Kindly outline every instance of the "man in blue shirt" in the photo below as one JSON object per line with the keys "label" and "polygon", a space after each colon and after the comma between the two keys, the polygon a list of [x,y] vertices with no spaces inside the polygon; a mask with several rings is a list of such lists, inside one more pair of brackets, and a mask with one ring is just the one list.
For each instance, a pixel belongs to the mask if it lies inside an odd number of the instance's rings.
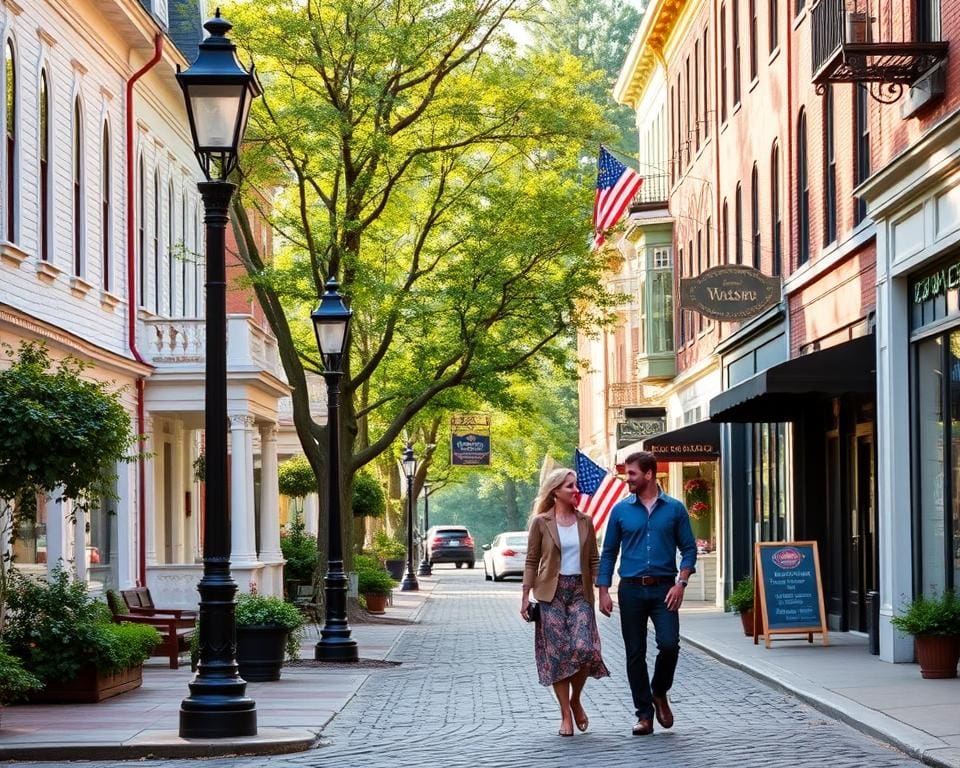
{"label": "man in blue shirt", "polygon": [[[655,455],[648,452],[636,452],[625,458],[627,485],[632,494],[614,507],[607,523],[597,581],[600,611],[607,616],[611,615],[613,603],[609,590],[618,553],[620,557],[618,597],[621,616],[621,627],[627,658],[627,673],[638,720],[632,731],[635,736],[652,734],[654,714],[663,728],[671,728],[674,721],[667,694],[672,685],[679,652],[679,611],[689,576],[695,572],[696,544],[687,511],[682,502],[663,493],[657,484]],[[646,657],[648,619],[653,620],[658,650],[653,678],[649,678]],[[678,549],[681,554],[678,579],[676,559]]]}

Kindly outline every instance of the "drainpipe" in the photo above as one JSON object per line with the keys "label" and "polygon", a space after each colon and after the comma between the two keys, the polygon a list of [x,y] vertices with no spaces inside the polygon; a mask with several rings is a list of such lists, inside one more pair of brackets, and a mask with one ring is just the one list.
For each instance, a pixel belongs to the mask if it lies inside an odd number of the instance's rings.
{"label": "drainpipe", "polygon": [[[137,302],[135,256],[135,229],[136,225],[134,183],[135,172],[134,163],[134,120],[133,101],[134,87],[137,81],[161,60],[163,49],[163,35],[158,33],[155,37],[155,48],[153,57],[126,82],[126,175],[127,197],[127,263],[128,343],[130,351],[136,361],[142,363],[146,362],[137,347],[136,338],[136,312]],[[145,450],[144,376],[139,376],[136,381],[138,451],[141,456],[138,460],[139,481],[138,486],[138,569],[137,576],[138,586],[146,586],[146,520],[145,465],[142,456]]]}

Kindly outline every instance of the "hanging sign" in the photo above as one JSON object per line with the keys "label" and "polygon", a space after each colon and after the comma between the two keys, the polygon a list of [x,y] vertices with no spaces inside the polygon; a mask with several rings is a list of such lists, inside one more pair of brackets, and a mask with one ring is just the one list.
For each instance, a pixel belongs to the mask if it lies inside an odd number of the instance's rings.
{"label": "hanging sign", "polygon": [[771,647],[771,636],[777,634],[806,634],[808,642],[813,643],[813,633],[821,633],[823,646],[829,645],[817,545],[816,541],[794,542],[756,542],[755,547],[755,563],[756,585],[754,604],[754,643],[757,644],[759,635],[764,635],[766,648]]}
{"label": "hanging sign", "polygon": [[462,466],[489,466],[491,459],[491,440],[490,435],[491,415],[483,413],[463,413],[451,415],[451,450],[452,464]]}
{"label": "hanging sign", "polygon": [[781,281],[779,277],[770,277],[751,267],[740,265],[720,265],[708,269],[697,276],[680,280],[680,309],[694,311],[711,318],[722,321],[737,321],[753,317],[778,303],[781,297]]}

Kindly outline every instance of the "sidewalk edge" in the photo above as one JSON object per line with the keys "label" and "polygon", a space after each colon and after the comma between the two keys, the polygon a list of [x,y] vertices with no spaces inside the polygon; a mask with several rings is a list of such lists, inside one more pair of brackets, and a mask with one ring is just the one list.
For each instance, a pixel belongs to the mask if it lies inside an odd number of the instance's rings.
{"label": "sidewalk edge", "polygon": [[[857,716],[835,703],[809,690],[789,685],[773,673],[762,670],[729,656],[704,642],[684,634],[681,629],[681,637],[683,641],[729,666],[744,672],[778,690],[791,694],[818,710],[856,729],[890,745],[925,764],[939,768],[956,768],[956,763],[943,761],[928,752],[932,749],[949,747],[947,743],[941,741],[942,747],[924,748],[911,743],[897,736],[889,729],[880,724],[874,725]],[[855,702],[850,701],[850,705],[871,712],[874,719],[895,722],[892,718],[874,710],[868,710]],[[921,731],[917,731],[932,739],[937,738]]]}

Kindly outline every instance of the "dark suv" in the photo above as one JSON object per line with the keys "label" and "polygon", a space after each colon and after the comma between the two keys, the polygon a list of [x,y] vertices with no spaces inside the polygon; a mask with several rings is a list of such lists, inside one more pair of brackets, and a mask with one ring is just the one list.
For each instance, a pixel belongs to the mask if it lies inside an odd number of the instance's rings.
{"label": "dark suv", "polygon": [[433,526],[427,531],[426,540],[431,565],[438,563],[455,563],[456,567],[460,568],[465,564],[471,569],[475,567],[474,541],[467,528],[463,526],[446,525],[448,526]]}

